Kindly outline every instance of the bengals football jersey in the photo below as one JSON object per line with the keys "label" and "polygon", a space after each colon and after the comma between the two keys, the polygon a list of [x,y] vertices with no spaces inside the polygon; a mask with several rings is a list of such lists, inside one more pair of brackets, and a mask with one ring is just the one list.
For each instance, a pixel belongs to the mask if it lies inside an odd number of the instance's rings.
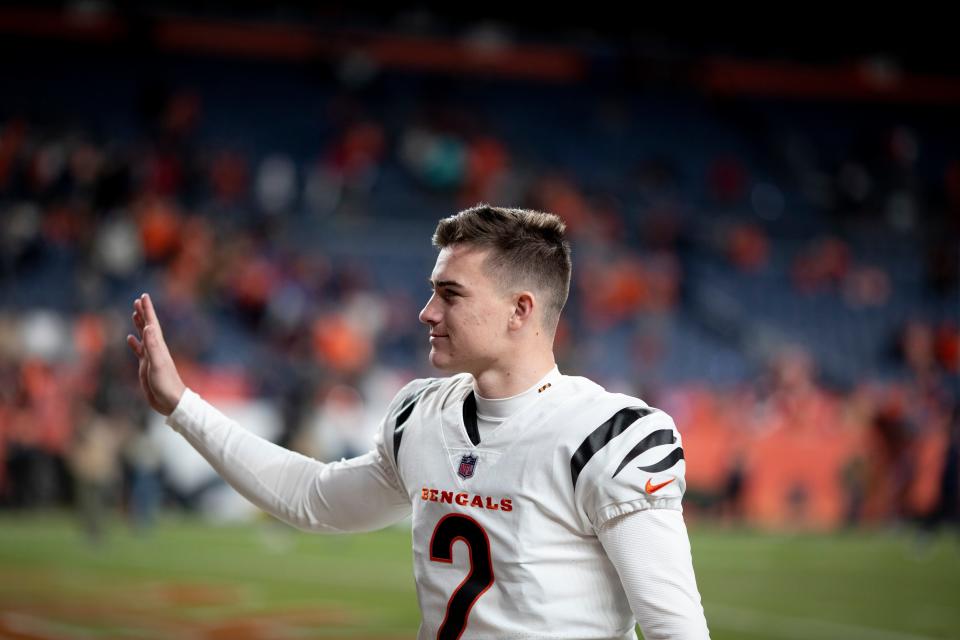
{"label": "bengals football jersey", "polygon": [[414,569],[422,618],[419,638],[457,639],[550,638],[636,638],[634,617],[619,577],[596,536],[601,526],[614,517],[647,509],[681,510],[685,466],[681,438],[669,416],[633,397],[609,392],[587,379],[556,374],[538,390],[537,398],[479,439],[473,379],[469,374],[411,381],[394,399],[380,428],[376,448],[392,484],[411,503]]}

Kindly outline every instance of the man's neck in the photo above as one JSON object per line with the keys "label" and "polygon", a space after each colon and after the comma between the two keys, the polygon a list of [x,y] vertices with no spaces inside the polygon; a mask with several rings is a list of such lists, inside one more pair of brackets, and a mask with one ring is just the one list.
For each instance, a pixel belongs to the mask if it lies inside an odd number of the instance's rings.
{"label": "man's neck", "polygon": [[507,398],[519,394],[528,389],[547,374],[555,365],[553,354],[549,353],[545,357],[525,362],[521,365],[508,368],[492,368],[474,374],[475,383],[477,391],[484,398],[492,399]]}

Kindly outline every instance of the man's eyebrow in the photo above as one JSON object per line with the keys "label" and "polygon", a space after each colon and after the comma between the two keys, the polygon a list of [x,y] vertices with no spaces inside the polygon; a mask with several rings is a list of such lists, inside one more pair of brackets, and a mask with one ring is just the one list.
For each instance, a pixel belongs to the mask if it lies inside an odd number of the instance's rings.
{"label": "man's eyebrow", "polygon": [[455,281],[451,280],[440,280],[435,282],[429,278],[427,280],[431,287],[446,287],[450,288],[452,287],[464,289],[463,285]]}

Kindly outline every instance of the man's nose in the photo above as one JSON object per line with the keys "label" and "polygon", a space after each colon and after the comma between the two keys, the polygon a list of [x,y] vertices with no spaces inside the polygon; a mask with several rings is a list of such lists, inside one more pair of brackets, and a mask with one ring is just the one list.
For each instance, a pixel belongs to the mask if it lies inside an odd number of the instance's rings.
{"label": "man's nose", "polygon": [[437,313],[435,305],[433,304],[436,297],[434,293],[430,298],[419,314],[419,321],[424,324],[433,325],[438,322]]}

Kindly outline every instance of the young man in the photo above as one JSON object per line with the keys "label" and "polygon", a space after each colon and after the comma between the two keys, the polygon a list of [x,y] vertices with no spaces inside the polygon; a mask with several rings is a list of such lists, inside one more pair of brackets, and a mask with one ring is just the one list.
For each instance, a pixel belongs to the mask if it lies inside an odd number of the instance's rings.
{"label": "young man", "polygon": [[598,638],[635,638],[635,619],[648,639],[709,637],[692,566],[689,542],[681,511],[685,466],[680,436],[669,416],[633,397],[609,393],[589,380],[559,373],[551,350],[559,316],[568,296],[572,262],[562,220],[551,214],[481,205],[440,221],[433,240],[440,251],[430,281],[433,292],[419,319],[430,328],[430,363],[452,377],[414,380],[398,393],[381,424],[375,450],[357,458],[325,465],[257,438],[228,419],[183,385],[163,340],[156,314],[147,294],[134,302],[134,322],[141,336],[127,338],[140,363],[140,380],[147,398],[232,486],[262,509],[301,529],[328,532],[366,531],[383,527],[412,514],[414,569],[422,618],[419,638]]}

